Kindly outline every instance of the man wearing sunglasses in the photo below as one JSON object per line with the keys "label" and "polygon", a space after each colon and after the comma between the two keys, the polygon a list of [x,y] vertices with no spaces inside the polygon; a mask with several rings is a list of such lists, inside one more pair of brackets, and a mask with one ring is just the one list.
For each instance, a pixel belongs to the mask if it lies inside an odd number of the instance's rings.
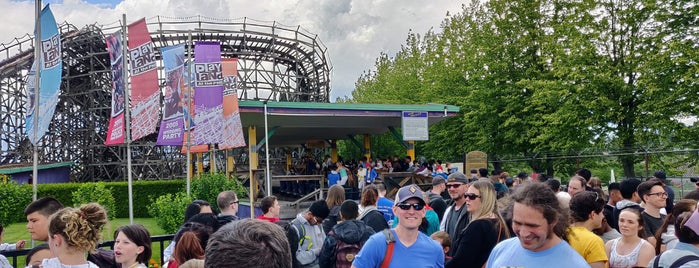
{"label": "man wearing sunglasses", "polygon": [[[386,261],[389,267],[444,267],[444,254],[441,247],[438,243],[419,231],[420,226],[425,215],[425,202],[423,198],[423,193],[418,186],[413,184],[400,188],[396,196],[396,202],[393,208],[394,215],[399,219],[398,225],[394,229],[376,233],[369,238],[355,258],[352,267],[357,268],[365,268],[384,267],[380,264]],[[392,242],[393,254],[387,254],[389,246]],[[394,236],[392,240],[387,238],[387,235]]]}
{"label": "man wearing sunglasses", "polygon": [[[456,172],[448,175],[446,186],[447,186],[447,190],[452,200],[452,205],[447,208],[442,219],[440,226],[440,230],[448,233],[451,238],[457,237],[459,231],[464,229],[469,224],[469,216],[466,208],[464,195],[468,189],[468,178],[462,173]],[[448,254],[450,257],[453,253],[450,249],[450,251]]]}
{"label": "man wearing sunglasses", "polygon": [[232,221],[238,220],[238,217],[236,216],[238,209],[239,201],[235,192],[228,190],[219,193],[217,197],[217,204],[220,209],[220,213],[217,215],[217,219],[221,227],[222,226]]}

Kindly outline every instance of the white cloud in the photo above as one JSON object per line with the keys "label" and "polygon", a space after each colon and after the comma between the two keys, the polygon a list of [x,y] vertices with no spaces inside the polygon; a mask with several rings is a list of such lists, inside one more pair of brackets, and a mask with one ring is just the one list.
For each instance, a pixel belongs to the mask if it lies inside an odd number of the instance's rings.
{"label": "white cloud", "polygon": [[[409,30],[421,34],[432,28],[438,29],[447,12],[452,14],[460,12],[462,3],[458,1],[446,0],[419,1],[415,0],[300,0],[292,1],[282,0],[260,1],[238,0],[125,0],[114,7],[90,4],[79,0],[66,0],[51,7],[58,22],[66,21],[79,27],[96,22],[100,24],[117,25],[123,13],[127,14],[127,20],[131,22],[142,17],[153,18],[158,15],[177,17],[194,16],[199,15],[216,18],[240,18],[245,17],[262,21],[275,21],[288,26],[298,25],[312,33],[317,34],[319,38],[327,47],[333,67],[331,80],[332,84],[331,101],[340,96],[349,95],[354,88],[354,84],[361,73],[371,69],[380,52],[395,54],[405,42]],[[6,43],[33,30],[34,3],[25,1],[0,0],[0,10],[10,10],[0,17],[0,43]]]}

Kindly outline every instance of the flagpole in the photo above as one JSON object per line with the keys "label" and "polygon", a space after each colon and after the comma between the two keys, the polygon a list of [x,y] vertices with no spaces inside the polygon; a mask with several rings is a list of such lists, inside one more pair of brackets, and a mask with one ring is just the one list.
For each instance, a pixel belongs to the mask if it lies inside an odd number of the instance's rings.
{"label": "flagpole", "polygon": [[[33,129],[32,134],[35,138],[38,134],[37,126],[38,128],[39,98],[41,59],[41,25],[40,21],[41,7],[41,0],[35,0],[35,33],[34,56],[34,64],[35,68],[34,73],[35,84],[34,89],[34,94]],[[32,201],[37,201],[38,167],[38,139],[34,138],[37,142],[33,144],[32,175]],[[35,240],[31,239],[31,246],[35,247]]]}
{"label": "flagpole", "polygon": [[133,224],[133,203],[132,180],[132,174],[131,143],[131,121],[130,123],[131,118],[130,111],[131,107],[130,102],[130,87],[128,81],[128,65],[126,60],[128,53],[127,26],[126,15],[122,13],[122,40],[123,38],[122,50],[123,76],[125,80],[124,83],[125,113],[125,138],[127,153],[127,172],[128,190],[129,212],[129,220],[130,224]]}
{"label": "flagpole", "polygon": [[191,30],[188,33],[188,60],[189,64],[187,66],[187,78],[184,80],[188,82],[186,87],[188,92],[186,100],[187,113],[184,118],[185,122],[185,126],[187,135],[186,142],[186,158],[187,162],[186,189],[187,196],[191,195],[190,194],[190,185],[192,169],[191,164],[191,154],[190,150],[191,142],[191,128],[190,121],[192,114],[191,107],[192,95],[193,91],[191,87],[191,81],[188,80],[191,79],[192,61],[191,62],[192,54],[192,37]]}
{"label": "flagpole", "polygon": [[32,180],[32,186],[33,194],[32,199],[33,201],[37,200],[38,169],[38,149],[39,139],[37,138],[38,134],[39,114],[39,98],[40,100],[39,91],[41,85],[40,81],[41,73],[41,23],[40,19],[41,9],[41,0],[35,0],[35,46],[34,55],[35,77],[34,96],[33,127],[32,132],[35,142],[33,145],[33,157]]}
{"label": "flagpole", "polygon": [[265,171],[266,177],[265,181],[266,185],[266,190],[267,196],[271,196],[272,194],[270,166],[269,140],[268,121],[268,101],[264,99],[263,105],[264,103],[264,113],[265,135],[265,140],[266,162],[266,173]]}

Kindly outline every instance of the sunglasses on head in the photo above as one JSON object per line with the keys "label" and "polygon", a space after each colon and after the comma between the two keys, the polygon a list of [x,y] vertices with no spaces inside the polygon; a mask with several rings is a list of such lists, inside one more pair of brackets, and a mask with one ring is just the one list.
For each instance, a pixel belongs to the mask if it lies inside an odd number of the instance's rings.
{"label": "sunglasses on head", "polygon": [[405,210],[409,210],[411,207],[416,210],[422,210],[424,207],[425,206],[419,203],[411,203],[413,204],[407,203],[401,203],[397,205],[400,209]]}
{"label": "sunglasses on head", "polygon": [[474,199],[479,198],[482,196],[478,195],[474,194],[476,193],[465,193],[464,196],[465,197],[471,200],[476,200]]}

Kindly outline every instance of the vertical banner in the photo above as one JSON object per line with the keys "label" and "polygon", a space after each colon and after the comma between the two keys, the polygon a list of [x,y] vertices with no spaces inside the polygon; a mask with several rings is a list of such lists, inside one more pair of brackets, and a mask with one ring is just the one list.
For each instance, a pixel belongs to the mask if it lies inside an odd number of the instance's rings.
{"label": "vertical banner", "polygon": [[217,42],[197,42],[195,45],[195,61],[193,66],[195,78],[194,101],[194,127],[193,144],[216,144],[221,142],[222,135],[223,107],[222,109],[223,97],[223,76],[221,62],[220,44]]}
{"label": "vertical banner", "polygon": [[[41,74],[40,78],[39,97],[39,110],[37,115],[34,114],[35,105],[34,101],[35,91],[35,78],[36,66],[31,67],[34,72],[30,71],[29,79],[26,87],[28,100],[27,111],[27,116],[25,120],[27,135],[32,144],[36,145],[39,140],[46,132],[53,117],[60,93],[60,86],[62,74],[62,55],[60,34],[49,5],[46,5],[40,14],[41,38],[41,47],[36,49],[41,49],[40,67],[38,69]],[[34,126],[34,116],[38,116],[38,125]]]}
{"label": "vertical banner", "polygon": [[155,132],[158,122],[160,102],[160,97],[157,73],[156,68],[156,60],[154,52],[154,47],[147,29],[145,18],[144,18],[128,26],[128,43],[130,63],[131,89],[130,93],[131,125],[131,141],[137,140],[151,133]]}
{"label": "vertical banner", "polygon": [[224,87],[223,96],[223,135],[222,140],[219,146],[220,149],[226,149],[240,147],[244,147],[246,144],[244,139],[238,104],[238,99],[237,92],[238,84],[237,59],[224,59],[222,62]]}
{"label": "vertical banner", "polygon": [[[184,109],[183,120],[185,123],[185,129],[183,141],[183,146],[181,150],[181,154],[186,154],[188,143],[193,144],[194,139],[194,128],[196,127],[194,121],[194,87],[195,75],[193,70],[191,67],[191,62],[187,61],[185,64],[185,74],[187,87],[184,90]],[[209,147],[207,143],[203,145],[188,146],[190,153],[199,153],[208,152]],[[187,130],[187,126],[186,122],[189,122],[189,127]],[[191,137],[187,136],[191,135]]]}
{"label": "vertical banner", "polygon": [[186,87],[185,72],[185,58],[184,53],[185,49],[183,44],[162,48],[162,55],[165,78],[165,83],[163,105],[162,110],[163,118],[160,127],[156,145],[168,145],[177,146],[182,145],[184,132],[184,114],[185,106],[184,91]]}
{"label": "vertical banner", "polygon": [[125,124],[124,120],[125,100],[125,79],[123,76],[124,61],[123,52],[123,35],[121,31],[118,31],[105,37],[106,42],[111,61],[112,83],[111,117],[110,118],[105,145],[116,145],[123,144],[125,140]]}

